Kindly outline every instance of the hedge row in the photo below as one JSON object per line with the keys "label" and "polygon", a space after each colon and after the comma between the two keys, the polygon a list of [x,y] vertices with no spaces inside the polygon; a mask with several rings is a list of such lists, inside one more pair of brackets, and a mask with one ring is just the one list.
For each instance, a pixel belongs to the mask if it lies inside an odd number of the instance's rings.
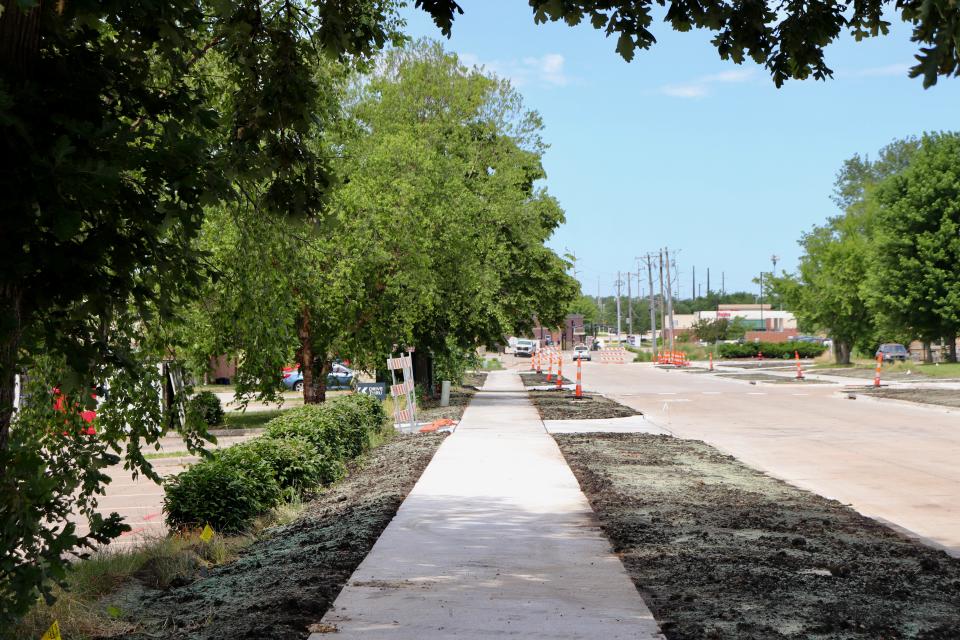
{"label": "hedge row", "polygon": [[763,358],[782,359],[794,358],[796,352],[801,358],[812,358],[821,355],[826,349],[824,345],[807,342],[790,342],[780,343],[761,342],[757,343],[731,344],[718,344],[718,352],[721,358],[749,358],[758,357],[762,352]]}
{"label": "hedge row", "polygon": [[372,437],[384,427],[387,417],[381,403],[370,395],[353,394],[318,405],[308,405],[285,412],[268,423],[264,435],[241,444],[215,451],[211,456],[165,482],[164,510],[168,526],[175,529],[208,524],[219,532],[237,532],[247,527],[252,519],[293,495],[333,483],[346,473],[346,462],[358,456],[370,447]]}

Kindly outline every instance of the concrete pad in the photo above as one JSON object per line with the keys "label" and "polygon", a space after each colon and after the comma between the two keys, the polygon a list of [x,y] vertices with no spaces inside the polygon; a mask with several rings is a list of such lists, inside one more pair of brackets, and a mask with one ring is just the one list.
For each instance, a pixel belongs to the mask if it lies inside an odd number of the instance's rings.
{"label": "concrete pad", "polygon": [[543,423],[547,431],[552,434],[591,433],[643,433],[655,435],[673,435],[670,431],[645,419],[642,415],[617,418],[578,420],[544,420]]}
{"label": "concrete pad", "polygon": [[[553,439],[546,432],[515,371],[492,372],[466,412],[456,432],[444,442],[405,502],[322,621],[337,628],[339,638],[394,638],[398,639],[527,637],[532,638],[662,638],[653,617],[595,523],[594,514]],[[310,638],[318,640],[328,636],[316,632]]]}

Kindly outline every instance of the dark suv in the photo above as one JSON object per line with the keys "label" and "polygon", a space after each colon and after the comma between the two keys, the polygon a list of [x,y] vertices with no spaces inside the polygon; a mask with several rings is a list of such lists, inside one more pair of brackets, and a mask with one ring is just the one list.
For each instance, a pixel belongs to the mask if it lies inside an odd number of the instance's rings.
{"label": "dark suv", "polygon": [[896,343],[886,343],[881,344],[875,355],[877,356],[881,356],[883,361],[887,362],[902,361],[906,361],[909,357],[909,352],[904,345]]}

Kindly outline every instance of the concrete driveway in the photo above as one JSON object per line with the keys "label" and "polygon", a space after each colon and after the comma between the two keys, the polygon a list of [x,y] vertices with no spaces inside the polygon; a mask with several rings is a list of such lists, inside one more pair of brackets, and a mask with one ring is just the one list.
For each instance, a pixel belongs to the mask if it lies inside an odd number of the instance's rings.
{"label": "concrete driveway", "polygon": [[[652,422],[679,437],[703,440],[751,465],[795,485],[852,506],[857,510],[960,557],[960,413],[897,402],[847,398],[835,384],[757,384],[674,370],[666,370],[639,363],[619,365],[592,362],[583,364],[583,387],[597,391],[644,413]],[[517,368],[530,367],[527,361],[517,361]]]}

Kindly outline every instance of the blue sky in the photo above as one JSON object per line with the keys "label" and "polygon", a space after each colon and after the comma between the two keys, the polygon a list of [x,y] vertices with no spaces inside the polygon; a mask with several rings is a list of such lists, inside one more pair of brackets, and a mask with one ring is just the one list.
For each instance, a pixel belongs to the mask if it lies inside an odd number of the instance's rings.
{"label": "blue sky", "polygon": [[[943,79],[930,90],[905,75],[915,52],[907,29],[895,23],[888,36],[857,43],[848,38],[827,48],[827,63],[836,72],[833,81],[794,81],[777,90],[761,66],[720,61],[707,32],[676,33],[663,23],[652,26],[659,43],[627,64],[614,51],[615,42],[587,24],[572,28],[560,23],[535,25],[529,7],[521,0],[460,0],[464,10],[445,46],[467,60],[512,79],[530,108],[542,114],[549,148],[545,158],[546,185],[566,211],[567,221],[550,242],[557,251],[574,250],[585,293],[611,293],[617,271],[636,270],[635,256],[667,246],[678,250],[681,297],[690,295],[692,266],[704,291],[707,267],[716,289],[724,272],[727,290],[756,289],[751,281],[762,270],[771,270],[770,255],[780,255],[779,269],[794,270],[800,252],[797,243],[801,233],[836,213],[830,197],[834,177],[843,160],[857,153],[871,155],[894,139],[927,131],[958,129],[959,80]],[[410,36],[443,38],[422,11],[404,10]]]}

